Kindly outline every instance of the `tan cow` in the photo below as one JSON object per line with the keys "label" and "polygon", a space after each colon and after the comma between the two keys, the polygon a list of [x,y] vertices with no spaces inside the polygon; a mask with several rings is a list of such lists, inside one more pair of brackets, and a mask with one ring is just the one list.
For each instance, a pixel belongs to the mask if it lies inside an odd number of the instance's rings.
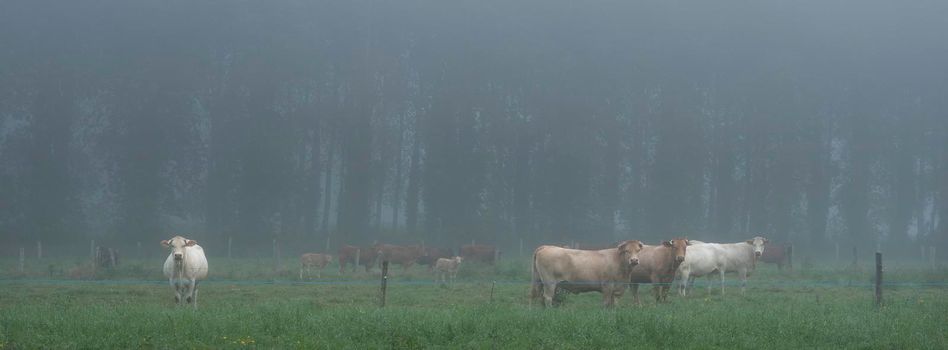
{"label": "tan cow", "polygon": [[572,293],[597,291],[602,293],[602,303],[604,307],[613,307],[616,298],[621,297],[627,287],[631,271],[640,262],[639,254],[643,247],[642,242],[635,240],[622,241],[616,248],[593,251],[571,249],[545,245],[537,248],[534,254],[531,300],[536,301],[542,294],[544,305],[548,307],[553,305],[553,298],[558,287]]}
{"label": "tan cow", "polygon": [[632,269],[630,282],[633,295],[633,299],[636,304],[640,304],[638,293],[639,283],[650,283],[654,285],[652,290],[657,302],[666,301],[668,292],[675,277],[678,266],[685,260],[686,248],[689,243],[688,239],[677,238],[667,241],[663,241],[661,245],[655,246],[648,245],[644,246],[639,254],[639,264]]}
{"label": "tan cow", "polygon": [[450,259],[442,258],[438,258],[435,264],[435,269],[440,273],[442,286],[446,283],[445,278],[445,274],[450,274],[451,284],[453,284],[456,278],[458,270],[460,264],[463,260],[463,257],[457,256]]}
{"label": "tan cow", "polygon": [[380,263],[383,261],[387,261],[391,264],[398,264],[402,266],[403,270],[406,270],[415,264],[420,257],[424,255],[424,251],[421,247],[416,245],[410,246],[402,246],[387,244],[378,244],[373,245],[373,251],[376,251]]}
{"label": "tan cow", "polygon": [[479,262],[492,265],[497,261],[495,261],[499,255],[499,251],[494,246],[490,245],[468,244],[470,245],[464,245],[460,248],[459,255],[470,261]]}
{"label": "tan cow", "polygon": [[300,256],[300,280],[303,280],[304,270],[306,271],[307,276],[311,276],[311,268],[315,267],[317,270],[317,278],[321,278],[321,271],[332,262],[332,256],[327,254],[313,253],[306,253]]}

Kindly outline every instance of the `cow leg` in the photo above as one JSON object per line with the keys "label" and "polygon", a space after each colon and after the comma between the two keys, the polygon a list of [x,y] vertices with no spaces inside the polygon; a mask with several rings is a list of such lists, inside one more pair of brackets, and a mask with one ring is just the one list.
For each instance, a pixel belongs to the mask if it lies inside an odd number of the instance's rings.
{"label": "cow leg", "polygon": [[602,291],[602,303],[604,308],[610,308],[614,306],[615,304],[615,295],[614,291],[610,288],[604,288]]}
{"label": "cow leg", "polygon": [[745,295],[747,280],[747,269],[743,269],[739,271],[739,275],[742,281],[741,289],[741,293],[743,297]]}
{"label": "cow leg", "polygon": [[681,275],[679,281],[679,294],[684,297],[687,293],[687,286],[690,276],[690,270],[681,270]]}
{"label": "cow leg", "polygon": [[299,280],[303,280],[303,270],[304,268],[302,266],[300,267]]}
{"label": "cow leg", "polygon": [[725,272],[723,268],[721,268],[720,270],[719,268],[720,280],[721,284],[722,296],[724,295],[725,291]]}
{"label": "cow leg", "polygon": [[556,283],[544,283],[543,288],[544,307],[553,307],[553,300],[555,293]]}
{"label": "cow leg", "polygon": [[633,298],[633,303],[636,305],[641,305],[638,294],[639,283],[633,283],[632,285],[631,283],[631,287]]}
{"label": "cow leg", "polygon": [[197,309],[197,305],[198,285],[198,281],[196,280],[192,280],[191,295],[191,300],[193,304],[194,309]]}
{"label": "cow leg", "polygon": [[179,286],[174,279],[169,279],[169,283],[174,290],[175,292],[175,305],[180,304],[181,300],[181,295]]}

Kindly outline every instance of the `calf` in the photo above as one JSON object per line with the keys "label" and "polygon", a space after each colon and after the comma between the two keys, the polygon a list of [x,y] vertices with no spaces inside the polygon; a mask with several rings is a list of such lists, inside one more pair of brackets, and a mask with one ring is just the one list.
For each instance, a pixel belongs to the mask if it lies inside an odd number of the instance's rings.
{"label": "calf", "polygon": [[419,265],[424,265],[428,266],[429,272],[432,272],[435,267],[436,263],[440,258],[444,258],[448,259],[453,256],[452,250],[446,248],[428,247],[422,248],[423,253],[421,257],[419,257],[417,261]]}
{"label": "calf", "polygon": [[197,309],[197,298],[198,282],[206,278],[208,271],[208,264],[202,247],[198,245],[196,241],[179,236],[176,236],[168,240],[160,241],[163,246],[172,249],[164,264],[164,274],[175,291],[175,302],[180,305],[183,299]]}
{"label": "calf", "polygon": [[663,242],[657,246],[645,245],[639,255],[639,264],[632,269],[630,279],[634,302],[639,305],[638,291],[639,283],[653,283],[652,291],[657,302],[667,301],[667,294],[671,284],[674,280],[677,268],[685,259],[687,247],[689,243],[688,239],[678,238]]}
{"label": "calf", "polygon": [[[689,249],[689,253],[677,271],[680,275],[679,292],[683,296],[687,294],[688,283],[695,277],[707,275],[710,279],[715,272],[720,276],[722,295],[724,294],[724,280],[726,272],[737,272],[742,281],[741,294],[745,294],[747,277],[756,268],[756,262],[764,252],[764,245],[769,241],[761,237],[756,237],[745,242],[727,244],[707,243],[694,245]],[[711,282],[707,290],[711,293]]]}
{"label": "calf", "polygon": [[327,254],[311,253],[305,253],[300,258],[300,280],[303,280],[304,269],[309,277],[311,274],[311,268],[317,268],[317,278],[321,278],[321,272],[326,266],[330,264],[332,260],[332,256]]}
{"label": "calf", "polygon": [[632,269],[640,262],[639,254],[643,247],[642,242],[635,240],[623,241],[615,248],[593,251],[571,249],[545,245],[537,248],[534,254],[531,298],[534,302],[542,296],[544,305],[548,307],[553,305],[553,298],[558,288],[573,293],[578,293],[596,291],[602,293],[602,303],[605,308],[614,306],[616,298],[621,297],[627,286]]}
{"label": "calf", "polygon": [[435,268],[440,272],[442,285],[446,284],[445,283],[445,275],[450,273],[451,284],[453,284],[456,278],[457,272],[460,264],[463,260],[463,258],[459,256],[456,256],[450,259],[442,258],[438,259],[435,264]]}

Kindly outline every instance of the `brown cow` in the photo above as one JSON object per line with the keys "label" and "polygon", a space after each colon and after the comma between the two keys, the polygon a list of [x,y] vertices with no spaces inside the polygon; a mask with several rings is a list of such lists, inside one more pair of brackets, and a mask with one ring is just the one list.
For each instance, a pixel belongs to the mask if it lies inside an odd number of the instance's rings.
{"label": "brown cow", "polygon": [[330,264],[332,260],[332,256],[327,254],[311,253],[305,253],[300,258],[300,280],[303,280],[304,269],[308,275],[312,275],[310,271],[313,267],[317,268],[317,278],[321,278],[321,272],[326,266]]}
{"label": "brown cow", "polygon": [[450,249],[446,248],[430,247],[423,247],[423,254],[417,261],[419,265],[427,265],[429,272],[433,272],[435,266],[438,259],[442,258],[449,259],[453,257],[453,253]]}
{"label": "brown cow", "polygon": [[472,245],[463,245],[460,249],[460,255],[466,260],[479,262],[492,265],[495,263],[500,252],[492,245],[480,245],[476,244]]}
{"label": "brown cow", "polygon": [[390,264],[398,264],[402,266],[403,270],[406,270],[416,263],[419,258],[423,255],[423,251],[421,247],[416,245],[410,246],[402,246],[387,244],[378,244],[373,245],[373,250],[378,252],[378,258],[382,261],[389,261]]}
{"label": "brown cow", "polygon": [[639,263],[639,254],[643,247],[642,242],[635,240],[621,242],[616,248],[593,251],[571,249],[546,245],[538,247],[534,254],[531,300],[536,301],[542,294],[544,306],[553,306],[553,299],[558,287],[572,293],[596,291],[602,293],[602,302],[604,307],[613,307],[616,298],[621,297],[627,286],[634,266]]}
{"label": "brown cow", "polygon": [[354,271],[358,264],[364,266],[366,272],[371,272],[372,267],[376,264],[377,253],[378,252],[369,247],[365,248],[349,245],[342,245],[337,252],[337,259],[339,264],[340,274],[345,272],[345,265],[352,264]]}
{"label": "brown cow", "polygon": [[636,304],[640,304],[638,293],[639,283],[650,283],[654,285],[652,290],[657,302],[666,301],[668,291],[675,277],[677,268],[685,260],[686,248],[689,243],[687,239],[678,238],[667,241],[663,241],[661,245],[655,246],[646,245],[639,254],[639,264],[632,269],[631,278],[633,299]]}
{"label": "brown cow", "polygon": [[[767,248],[763,251],[759,261],[766,263],[772,263],[777,264],[779,270],[782,270],[785,264],[788,264],[789,258],[788,250],[790,245],[786,243],[771,243],[767,242]],[[792,271],[792,266],[790,268]]]}

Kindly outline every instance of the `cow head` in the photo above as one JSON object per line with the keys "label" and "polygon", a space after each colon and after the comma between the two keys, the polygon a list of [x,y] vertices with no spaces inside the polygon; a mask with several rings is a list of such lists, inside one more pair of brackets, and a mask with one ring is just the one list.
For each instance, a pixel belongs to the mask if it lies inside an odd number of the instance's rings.
{"label": "cow head", "polygon": [[459,264],[463,261],[463,257],[459,256],[455,256],[454,259],[456,262],[457,263]]}
{"label": "cow head", "polygon": [[184,256],[184,248],[193,246],[197,244],[197,242],[180,236],[176,236],[168,240],[164,240],[160,242],[164,247],[168,247],[172,249],[173,258],[177,262],[182,261]]}
{"label": "cow head", "polygon": [[767,239],[757,236],[750,240],[747,240],[746,243],[752,245],[754,253],[755,258],[760,258],[764,250],[764,245],[769,242]]}
{"label": "cow head", "polygon": [[661,242],[663,246],[673,249],[675,257],[675,262],[679,264],[684,261],[686,252],[686,247],[691,244],[688,239],[684,238],[678,238],[670,240]]}
{"label": "cow head", "polygon": [[619,244],[617,248],[622,262],[626,264],[631,267],[636,265],[639,263],[639,259],[638,254],[643,249],[644,245],[640,241],[636,240],[627,240]]}

